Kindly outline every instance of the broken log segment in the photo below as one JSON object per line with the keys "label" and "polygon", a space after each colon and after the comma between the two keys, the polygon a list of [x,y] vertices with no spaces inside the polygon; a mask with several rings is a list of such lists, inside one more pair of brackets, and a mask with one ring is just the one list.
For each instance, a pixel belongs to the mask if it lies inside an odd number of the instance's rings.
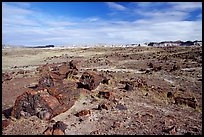
{"label": "broken log segment", "polygon": [[36,91],[34,90],[29,90],[23,93],[22,95],[18,96],[15,102],[15,104],[11,113],[11,116],[16,118],[18,119],[22,116],[26,115],[31,116],[36,115],[40,118],[46,120],[48,120],[57,115],[66,111],[74,105],[75,101],[79,98],[80,94],[80,91],[74,88],[68,88],[67,86],[61,85],[61,88],[55,88],[54,90],[53,86],[51,89],[41,90]]}
{"label": "broken log segment", "polygon": [[103,78],[96,73],[92,71],[87,72],[89,71],[85,72],[84,72],[81,77],[79,81],[80,81],[80,85],[79,86],[80,88],[84,88],[89,90],[93,90],[97,88],[100,83],[103,79]]}
{"label": "broken log segment", "polygon": [[[60,104],[58,100],[54,97],[50,95],[47,91],[39,91],[29,90],[25,92],[22,95],[18,96],[15,102],[15,104],[11,113],[11,116],[16,118],[18,119],[24,114],[31,116],[36,115],[43,119],[45,115],[47,120],[53,117],[54,116],[53,114],[56,109],[58,109],[58,106],[60,106]],[[49,116],[49,117],[46,116],[50,115]]]}

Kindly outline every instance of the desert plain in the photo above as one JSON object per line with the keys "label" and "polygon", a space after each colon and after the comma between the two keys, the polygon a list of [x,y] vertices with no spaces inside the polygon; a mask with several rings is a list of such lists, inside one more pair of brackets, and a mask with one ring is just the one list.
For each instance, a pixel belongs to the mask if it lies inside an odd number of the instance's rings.
{"label": "desert plain", "polygon": [[[103,47],[81,48],[2,48],[2,120],[7,121],[5,125],[2,125],[2,134],[7,135],[42,135],[48,127],[53,125],[57,121],[61,121],[67,125],[64,134],[67,135],[91,135],[95,134],[110,135],[170,135],[202,135],[202,46],[182,46],[160,47],[144,47]],[[38,68],[44,65],[49,64],[67,62],[72,60],[77,61],[79,66],[78,74],[73,77],[67,77],[64,82],[78,82],[84,71],[92,71],[98,74],[102,75],[108,79],[107,83],[102,82],[94,89],[81,93],[79,98],[77,98],[73,106],[67,111],[56,116],[49,120],[45,120],[41,119],[36,116],[22,117],[20,119],[12,118],[9,114],[15,103],[17,97],[21,95],[28,90],[31,85],[35,85],[40,80],[40,75]],[[99,93],[104,91],[112,92],[109,98],[98,96]],[[83,110],[89,110],[89,114],[78,116],[75,114]]]}

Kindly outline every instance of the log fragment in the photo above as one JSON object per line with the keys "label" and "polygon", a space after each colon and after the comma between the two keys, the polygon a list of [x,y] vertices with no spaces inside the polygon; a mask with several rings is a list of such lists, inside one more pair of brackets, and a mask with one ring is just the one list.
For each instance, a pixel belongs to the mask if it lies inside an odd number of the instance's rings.
{"label": "log fragment", "polygon": [[85,72],[84,72],[81,77],[79,81],[80,81],[80,87],[90,90],[93,90],[97,88],[97,87],[103,79],[102,78],[101,76],[100,76],[96,73],[92,71],[88,72],[89,71]]}

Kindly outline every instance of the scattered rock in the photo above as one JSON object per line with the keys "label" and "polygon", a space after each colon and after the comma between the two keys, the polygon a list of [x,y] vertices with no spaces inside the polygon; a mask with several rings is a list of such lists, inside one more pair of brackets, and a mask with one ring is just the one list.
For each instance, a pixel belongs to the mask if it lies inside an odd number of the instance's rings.
{"label": "scattered rock", "polygon": [[136,82],[135,86],[139,88],[141,88],[147,86],[147,84],[145,80],[141,78],[137,78],[136,81]]}
{"label": "scattered rock", "polygon": [[54,84],[53,80],[50,75],[43,75],[39,80],[38,86],[40,87],[47,88],[45,87],[50,87],[54,86]]}
{"label": "scattered rock", "polygon": [[169,98],[175,97],[174,96],[172,92],[168,92],[167,95],[168,99]]}
{"label": "scattered rock", "polygon": [[100,110],[104,109],[108,110],[108,105],[105,103],[103,103],[98,106],[98,110]]}
{"label": "scattered rock", "polygon": [[44,120],[48,120],[52,117],[51,116],[50,112],[49,112],[45,110],[38,112],[37,115],[40,119]]}
{"label": "scattered rock", "polygon": [[53,134],[51,135],[65,135],[65,133],[60,129],[55,129],[54,131],[53,129]]}
{"label": "scattered rock", "polygon": [[28,90],[21,95],[17,97],[16,101],[11,113],[11,116],[17,118],[17,119],[21,117],[22,116],[29,116],[38,115],[39,117],[39,118],[47,120],[51,118],[56,115],[56,112],[54,111],[60,111],[64,112],[65,110],[62,109],[58,106],[62,106],[61,105],[57,99],[53,96],[52,96],[46,91],[40,91]]}
{"label": "scattered rock", "polygon": [[145,74],[152,74],[152,70],[147,69],[145,72]]}
{"label": "scattered rock", "polygon": [[81,110],[81,111],[75,114],[75,116],[79,117],[82,116],[83,116],[91,114],[90,110],[84,109],[86,110]]}
{"label": "scattered rock", "polygon": [[109,85],[110,79],[107,79],[106,77],[102,80],[102,84],[106,84]]}
{"label": "scattered rock", "polygon": [[126,83],[124,89],[128,91],[132,91],[134,86],[132,83]]}
{"label": "scattered rock", "polygon": [[113,92],[108,91],[104,90],[106,91],[99,91],[98,96],[98,97],[102,98],[101,97],[108,99],[111,97],[112,93]]}
{"label": "scattered rock", "polygon": [[2,73],[2,83],[5,81],[11,80],[12,79],[12,75],[8,73]]}
{"label": "scattered rock", "polygon": [[179,69],[180,67],[179,66],[174,64],[173,66],[169,71],[171,72]]}
{"label": "scattered rock", "polygon": [[121,104],[117,104],[116,107],[117,109],[122,110],[127,110],[127,107],[125,105]]}
{"label": "scattered rock", "polygon": [[120,128],[122,124],[122,123],[118,121],[114,121],[112,127],[115,128]]}
{"label": "scattered rock", "polygon": [[53,132],[53,128],[52,127],[48,127],[43,133],[43,135],[52,135]]}
{"label": "scattered rock", "polygon": [[93,71],[89,72],[84,72],[81,77],[79,81],[80,81],[79,88],[84,88],[90,90],[96,89],[102,80],[102,77],[98,75],[98,74]]}
{"label": "scattered rock", "polygon": [[65,129],[66,131],[67,125],[61,121],[57,121],[55,124],[54,126],[53,124],[53,128],[54,130],[59,129],[63,131],[64,133]]}
{"label": "scattered rock", "polygon": [[76,69],[78,71],[80,68],[79,61],[73,60],[72,59],[69,63],[70,69]]}
{"label": "scattered rock", "polygon": [[19,74],[25,74],[29,72],[28,70],[20,70],[16,73]]}
{"label": "scattered rock", "polygon": [[162,65],[161,67],[160,63],[156,62],[154,62],[154,65],[151,61],[148,65],[151,69],[152,68],[153,71],[158,71],[162,69]]}
{"label": "scattered rock", "polygon": [[136,87],[141,88],[147,85],[146,81],[141,78],[135,78],[137,79],[131,78],[130,80],[122,81],[120,81],[121,84],[125,84],[125,88],[123,89],[129,90],[133,90],[135,86]]}
{"label": "scattered rock", "polygon": [[6,119],[7,120],[2,120],[2,130],[3,130],[10,124],[10,120]]}
{"label": "scattered rock", "polygon": [[172,127],[165,129],[164,129],[161,131],[169,134],[174,135],[175,135],[177,131],[176,130],[175,126],[172,126]]}
{"label": "scattered rock", "polygon": [[180,104],[189,105],[187,106],[191,107],[195,109],[198,105],[197,101],[194,97],[190,98],[176,97],[173,99],[175,100],[175,104]]}
{"label": "scattered rock", "polygon": [[153,68],[153,63],[151,62],[147,65],[151,68]]}
{"label": "scattered rock", "polygon": [[45,135],[65,135],[65,131],[67,127],[68,126],[61,121],[57,121],[53,126],[54,127],[49,127],[42,133]]}

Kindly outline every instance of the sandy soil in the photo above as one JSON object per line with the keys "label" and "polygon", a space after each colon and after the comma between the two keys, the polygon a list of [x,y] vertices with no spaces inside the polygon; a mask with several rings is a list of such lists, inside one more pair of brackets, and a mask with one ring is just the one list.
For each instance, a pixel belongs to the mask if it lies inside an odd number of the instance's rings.
{"label": "sandy soil", "polygon": [[[181,135],[188,134],[202,134],[202,47],[144,47],[112,48],[99,47],[95,48],[78,48],[56,49],[45,49],[17,48],[3,49],[2,54],[2,73],[6,72],[12,74],[12,79],[2,82],[2,119],[6,119],[4,112],[14,105],[16,97],[26,91],[28,86],[37,83],[40,76],[37,72],[36,68],[47,63],[57,63],[73,60],[79,60],[81,68],[79,71],[78,78],[85,70],[93,70],[110,78],[110,82],[108,85],[104,84],[100,84],[96,89],[86,93],[83,93],[72,108],[65,112],[55,117],[50,121],[45,121],[41,120],[35,116],[26,119],[22,118],[19,120],[12,118],[10,125],[1,132],[6,135],[12,134],[42,134],[47,127],[53,124],[53,121],[62,121],[68,125],[65,134],[81,135],[82,134],[106,134],[110,135],[115,134],[137,134],[141,135],[148,134],[154,134],[158,135],[169,134],[177,134]],[[192,97],[196,98],[198,105],[195,109],[187,105],[181,105],[175,104],[174,99],[167,97],[168,92],[175,93],[176,96],[189,98]],[[142,88],[136,87],[131,91],[125,90],[121,81],[126,81],[139,78],[146,81],[146,86]],[[112,91],[113,94],[111,99],[97,97],[98,92],[104,90]],[[76,113],[87,108],[91,113],[88,115],[79,117],[75,116]],[[104,102],[108,107],[108,109],[97,110],[98,106]],[[155,71],[150,68],[149,63],[151,63],[155,66],[161,66],[161,69]],[[175,64],[178,68],[171,70]],[[27,71],[24,73],[18,73],[22,70]],[[167,130],[173,126],[173,130]]]}

